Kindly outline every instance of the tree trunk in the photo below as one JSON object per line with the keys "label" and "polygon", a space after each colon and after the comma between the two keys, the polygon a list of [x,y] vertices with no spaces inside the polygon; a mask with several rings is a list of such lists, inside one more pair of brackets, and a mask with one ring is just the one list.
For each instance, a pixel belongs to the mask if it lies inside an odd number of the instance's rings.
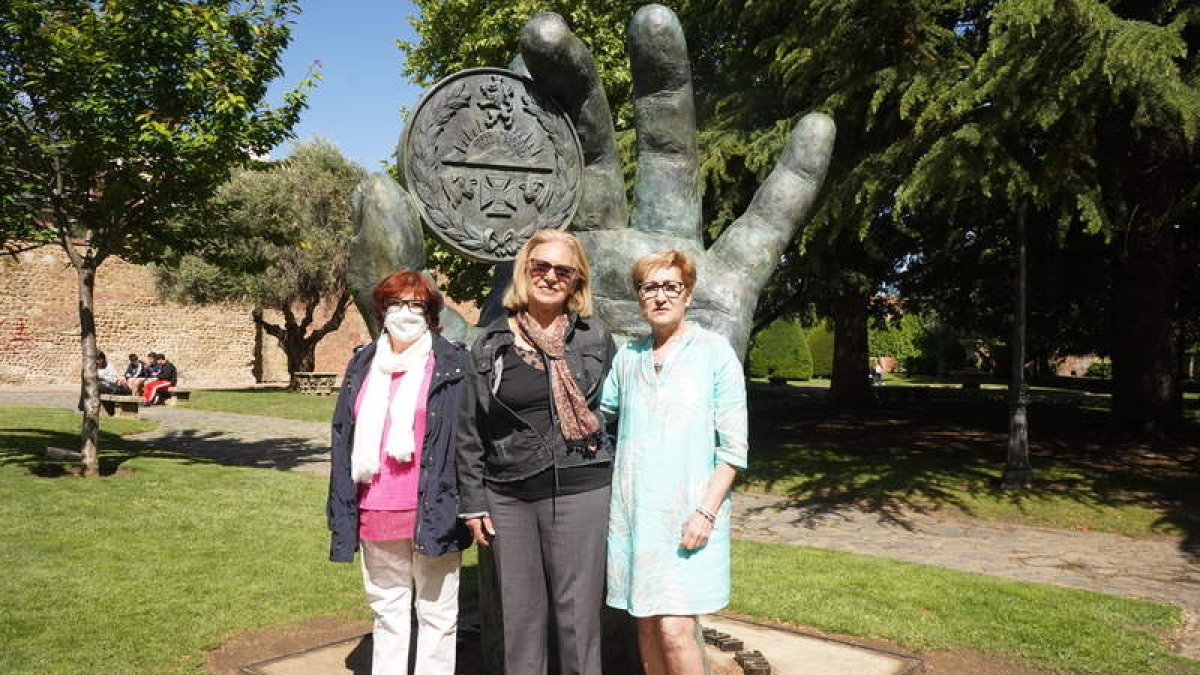
{"label": "tree trunk", "polygon": [[854,287],[846,287],[840,293],[835,304],[834,329],[834,356],[831,381],[830,400],[833,407],[841,409],[851,409],[869,406],[873,401],[868,374],[869,349],[867,320],[869,297],[867,291]]}
{"label": "tree trunk", "polygon": [[316,344],[306,339],[302,330],[293,330],[288,332],[285,339],[281,341],[281,345],[285,351],[289,373],[302,372],[312,372],[315,368],[315,352]]}
{"label": "tree trunk", "polygon": [[[289,375],[299,372],[312,372],[315,368],[315,350],[321,339],[339,328],[344,318],[352,296],[348,290],[344,290],[338,295],[332,315],[323,325],[306,335],[320,298],[307,301],[304,307],[304,317],[299,323],[290,305],[283,307],[284,321],[282,327],[266,321],[261,310],[255,310],[252,314],[253,320],[260,329],[275,338],[285,353]],[[298,385],[293,377],[289,388],[295,389]]]}
{"label": "tree trunk", "polygon": [[1118,244],[1124,248],[1116,258],[1113,280],[1113,411],[1119,420],[1140,429],[1162,429],[1172,427],[1182,419],[1182,402],[1178,376],[1176,308],[1176,259],[1175,232],[1161,223],[1133,227],[1129,237]]}
{"label": "tree trunk", "polygon": [[252,312],[252,317],[255,327],[255,337],[253,351],[253,356],[252,375],[256,383],[263,383],[265,376],[265,345],[262,312],[262,308],[255,308]]}
{"label": "tree trunk", "polygon": [[81,400],[83,414],[81,436],[82,471],[85,477],[99,476],[98,443],[100,406],[98,372],[96,360],[97,344],[94,304],[95,268],[90,258],[84,258],[77,268],[79,282],[78,300],[80,327],[82,395]]}

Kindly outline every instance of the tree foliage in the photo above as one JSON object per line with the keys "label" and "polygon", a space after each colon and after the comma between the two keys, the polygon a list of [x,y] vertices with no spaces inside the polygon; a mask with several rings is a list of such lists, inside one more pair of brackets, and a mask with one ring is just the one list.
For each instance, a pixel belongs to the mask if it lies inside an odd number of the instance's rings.
{"label": "tree foliage", "polygon": [[869,353],[871,357],[894,357],[902,363],[920,354],[920,342],[925,330],[924,323],[920,315],[913,313],[906,313],[891,320],[871,327],[869,334]]}
{"label": "tree foliage", "polygon": [[[175,298],[200,303],[231,300],[250,302],[256,309],[273,309],[283,316],[279,324],[266,319],[260,310],[254,314],[256,322],[279,342],[287,355],[291,372],[312,370],[316,343],[339,327],[351,300],[346,280],[349,241],[353,233],[351,193],[367,172],[344,157],[337,147],[323,140],[297,144],[287,159],[260,167],[240,169],[217,190],[204,217],[217,219],[225,235],[207,242],[200,252],[184,257],[178,266],[159,268],[160,287]],[[332,306],[330,317],[319,326],[314,323],[315,312],[323,300]]]}
{"label": "tree foliage", "polygon": [[289,17],[297,10],[293,0],[255,2],[167,0],[10,0],[0,4],[0,140],[4,157],[0,170],[0,242],[9,250],[51,242],[61,245],[79,275],[81,344],[85,397],[83,448],[86,473],[95,473],[98,407],[93,296],[96,268],[113,254],[135,262],[152,261],[190,249],[206,238],[206,230],[172,224],[176,216],[197,208],[236,166],[286,139],[305,105],[306,82],[286,95],[281,107],[265,104],[268,81],[280,74],[279,58],[290,39]]}
{"label": "tree foliage", "polygon": [[[1036,269],[1030,308],[1032,342],[1041,354],[1088,344],[1113,351],[1118,412],[1135,419],[1177,415],[1178,388],[1172,384],[1178,333],[1194,334],[1186,289],[1198,286],[1195,238],[1200,171],[1196,144],[1200,121],[1200,7],[1174,0],[764,0],[682,0],[674,5],[688,37],[697,105],[704,217],[710,242],[746,206],[800,115],[815,108],[837,120],[840,141],[811,219],[760,300],[756,330],[785,315],[812,311],[836,319],[845,344],[840,380],[864,393],[869,298],[913,272],[923,280],[938,279],[987,300],[974,314],[947,302],[937,308],[945,321],[960,315],[997,337],[1009,332],[1015,215],[1021,209],[1029,216],[1031,247],[1070,266],[1070,274]],[[536,9],[551,8],[563,14],[593,50],[617,115],[618,132],[628,129],[628,77],[620,37],[634,3],[476,1],[422,4],[426,13],[416,24],[423,42],[407,46],[411,72],[428,81],[458,67],[509,62],[523,21]],[[1138,383],[1166,383],[1149,390]]]}
{"label": "tree foliage", "polygon": [[965,203],[983,208],[994,222],[1013,222],[1000,216],[1027,208],[1032,221],[1065,236],[1074,226],[1109,241],[1115,413],[1134,423],[1169,423],[1180,418],[1177,341],[1181,323],[1177,302],[1180,275],[1194,275],[1181,248],[1185,228],[1196,228],[1196,199],[1200,186],[1200,160],[1196,144],[1200,121],[1200,8],[1176,1],[1010,0],[996,3],[984,20],[985,47],[958,83],[942,91],[919,111],[911,142],[924,151],[898,194],[900,208],[950,210],[945,207]]}

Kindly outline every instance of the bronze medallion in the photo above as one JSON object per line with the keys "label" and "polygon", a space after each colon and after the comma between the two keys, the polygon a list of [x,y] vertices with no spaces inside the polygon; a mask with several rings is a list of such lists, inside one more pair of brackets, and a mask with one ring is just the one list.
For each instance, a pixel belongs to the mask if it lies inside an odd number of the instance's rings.
{"label": "bronze medallion", "polygon": [[443,241],[470,258],[494,262],[511,260],[524,242],[539,228],[566,229],[579,203],[583,159],[580,144],[572,124],[550,97],[538,91],[530,80],[498,67],[463,70],[442,80],[426,93],[406,126],[402,147],[406,184],[420,206],[427,226]]}

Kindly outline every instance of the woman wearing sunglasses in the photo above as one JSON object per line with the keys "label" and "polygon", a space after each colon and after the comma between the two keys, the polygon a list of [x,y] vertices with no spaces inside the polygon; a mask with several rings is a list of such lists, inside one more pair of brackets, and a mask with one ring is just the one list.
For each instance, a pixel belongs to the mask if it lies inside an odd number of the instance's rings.
{"label": "woman wearing sunglasses", "polygon": [[652,335],[626,344],[617,355],[603,390],[601,410],[618,418],[618,435],[607,551],[607,605],[630,612],[637,619],[640,654],[647,675],[689,675],[704,672],[702,644],[697,640],[697,616],[725,608],[730,596],[730,489],[737,470],[747,466],[747,411],[743,370],[737,355],[724,337],[685,320],[697,276],[692,259],[680,251],[664,251],[641,258],[632,268],[633,285]]}
{"label": "woman wearing sunglasses", "polygon": [[548,647],[553,629],[561,674],[601,674],[600,635],[612,454],[596,410],[615,347],[608,329],[593,316],[588,260],[579,241],[569,233],[541,229],[523,245],[514,263],[513,278],[503,300],[509,314],[483,328],[471,351],[474,372],[468,385],[458,435],[460,512],[477,543],[494,551],[504,627],[505,673],[539,675],[548,672]]}
{"label": "woman wearing sunglasses", "polygon": [[466,351],[440,336],[441,295],[426,276],[414,271],[399,271],[382,280],[373,291],[374,308],[384,329],[377,341],[360,349],[350,360],[336,404],[332,426],[332,461],[327,513],[332,536],[330,560],[351,563],[356,549],[361,548],[364,585],[374,618],[372,673],[408,673],[411,618],[414,606],[417,620],[416,674],[451,675],[455,672],[458,580],[462,549],[470,545],[470,536],[457,517],[455,433],[469,366]]}

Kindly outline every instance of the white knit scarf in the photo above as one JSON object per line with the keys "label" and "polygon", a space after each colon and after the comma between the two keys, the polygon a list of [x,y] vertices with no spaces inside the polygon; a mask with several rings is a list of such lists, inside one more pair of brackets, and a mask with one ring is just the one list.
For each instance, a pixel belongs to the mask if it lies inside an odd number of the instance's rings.
{"label": "white knit scarf", "polygon": [[[411,461],[415,447],[414,434],[415,411],[419,394],[424,378],[424,371],[432,346],[432,337],[428,331],[403,351],[395,354],[392,350],[388,333],[381,333],[369,371],[355,425],[351,463],[352,476],[356,482],[370,482],[380,469],[380,448],[382,442],[388,455],[402,463]],[[392,374],[398,372],[407,372],[408,376],[402,377],[395,396],[388,405]],[[385,421],[391,419],[386,440],[382,438]]]}

